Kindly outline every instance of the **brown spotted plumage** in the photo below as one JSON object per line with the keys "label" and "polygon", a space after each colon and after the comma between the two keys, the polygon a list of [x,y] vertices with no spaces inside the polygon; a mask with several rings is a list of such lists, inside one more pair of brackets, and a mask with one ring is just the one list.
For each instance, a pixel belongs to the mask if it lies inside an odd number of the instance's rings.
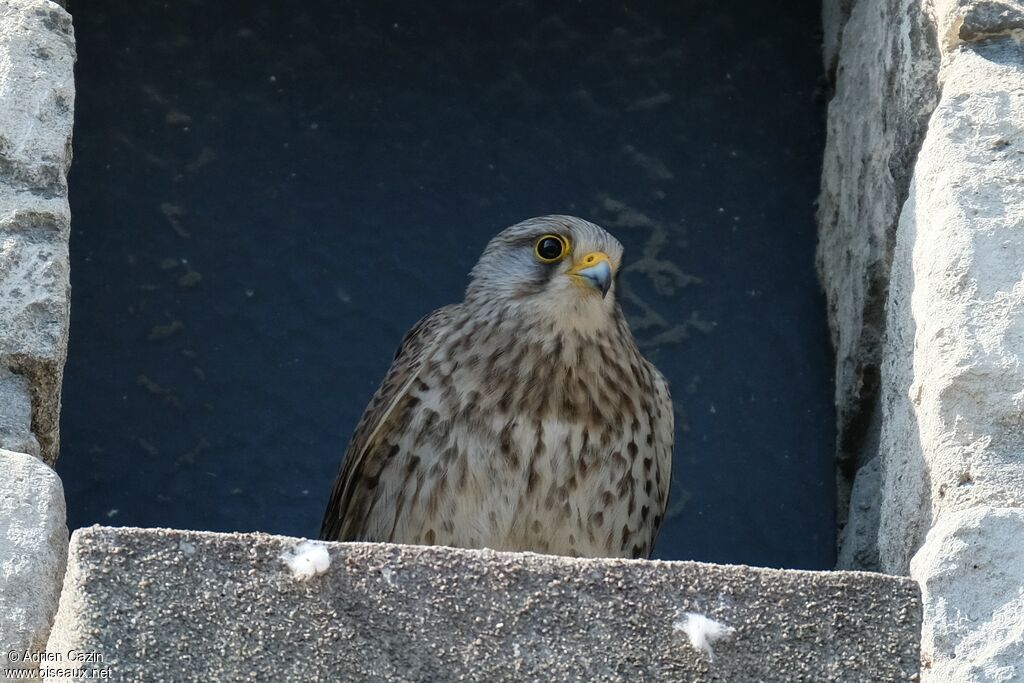
{"label": "brown spotted plumage", "polygon": [[613,275],[621,268],[622,246],[600,227],[575,217],[549,216],[529,220],[506,229],[491,241],[474,270],[463,303],[442,308],[421,320],[405,337],[384,380],[356,428],[331,495],[321,529],[321,538],[456,546],[595,557],[648,557],[668,502],[673,434],[673,412],[667,382],[640,353],[616,301]]}

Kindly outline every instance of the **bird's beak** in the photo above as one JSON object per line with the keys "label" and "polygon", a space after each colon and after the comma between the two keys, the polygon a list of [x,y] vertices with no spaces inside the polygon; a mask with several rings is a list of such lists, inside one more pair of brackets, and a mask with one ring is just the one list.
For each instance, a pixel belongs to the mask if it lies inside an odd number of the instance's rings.
{"label": "bird's beak", "polygon": [[592,252],[585,255],[573,265],[568,274],[576,282],[600,291],[602,297],[606,296],[612,284],[613,271],[609,257],[604,252]]}

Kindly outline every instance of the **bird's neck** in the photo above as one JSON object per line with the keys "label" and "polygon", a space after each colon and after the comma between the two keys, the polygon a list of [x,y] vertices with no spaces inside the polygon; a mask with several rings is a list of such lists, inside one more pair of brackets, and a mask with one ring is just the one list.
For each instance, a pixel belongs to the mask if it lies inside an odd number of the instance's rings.
{"label": "bird's neck", "polygon": [[623,352],[630,357],[638,356],[639,352],[619,306],[612,301],[610,306],[586,307],[556,315],[542,309],[525,310],[521,307],[492,304],[474,309],[464,308],[461,323],[455,326],[454,343],[471,351],[469,357],[477,356],[488,359],[487,370],[504,374],[520,372],[520,366],[537,359],[553,372],[585,372],[589,367],[599,365],[603,355]]}
{"label": "bird's neck", "polygon": [[458,386],[479,415],[518,415],[539,419],[573,420],[611,410],[603,398],[611,393],[627,391],[635,382],[644,363],[617,306],[615,316],[599,329],[587,330],[559,325],[554,321],[534,320],[497,309],[486,311],[464,311],[438,358],[440,374],[452,378],[452,386]]}

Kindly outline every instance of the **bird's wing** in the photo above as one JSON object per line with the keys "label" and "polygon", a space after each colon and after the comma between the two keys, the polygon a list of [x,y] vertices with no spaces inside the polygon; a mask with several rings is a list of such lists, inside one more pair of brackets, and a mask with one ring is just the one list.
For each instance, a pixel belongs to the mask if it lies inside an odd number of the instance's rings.
{"label": "bird's wing", "polygon": [[350,510],[353,488],[366,469],[366,455],[384,434],[385,429],[397,406],[408,394],[410,388],[428,358],[444,335],[456,313],[459,305],[450,305],[437,310],[422,319],[406,334],[398,348],[393,361],[384,380],[371,400],[358,424],[347,449],[322,522],[320,537],[326,540],[352,540],[353,528],[358,528],[364,521],[351,519]]}
{"label": "bird's wing", "polygon": [[657,487],[659,502],[658,515],[662,523],[653,529],[649,550],[653,550],[659,531],[665,520],[672,481],[672,463],[674,440],[675,415],[668,382],[659,370],[650,361],[645,361],[650,370],[653,381],[652,388],[658,410],[658,415],[651,425],[654,432],[654,442],[659,466],[658,471]]}

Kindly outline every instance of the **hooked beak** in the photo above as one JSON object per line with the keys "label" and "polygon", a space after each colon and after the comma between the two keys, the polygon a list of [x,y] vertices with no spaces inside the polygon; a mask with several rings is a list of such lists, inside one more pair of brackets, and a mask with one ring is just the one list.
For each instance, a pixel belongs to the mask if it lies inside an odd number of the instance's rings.
{"label": "hooked beak", "polygon": [[580,284],[598,290],[604,298],[611,287],[613,274],[609,257],[602,252],[592,252],[585,255],[568,271],[568,275]]}

